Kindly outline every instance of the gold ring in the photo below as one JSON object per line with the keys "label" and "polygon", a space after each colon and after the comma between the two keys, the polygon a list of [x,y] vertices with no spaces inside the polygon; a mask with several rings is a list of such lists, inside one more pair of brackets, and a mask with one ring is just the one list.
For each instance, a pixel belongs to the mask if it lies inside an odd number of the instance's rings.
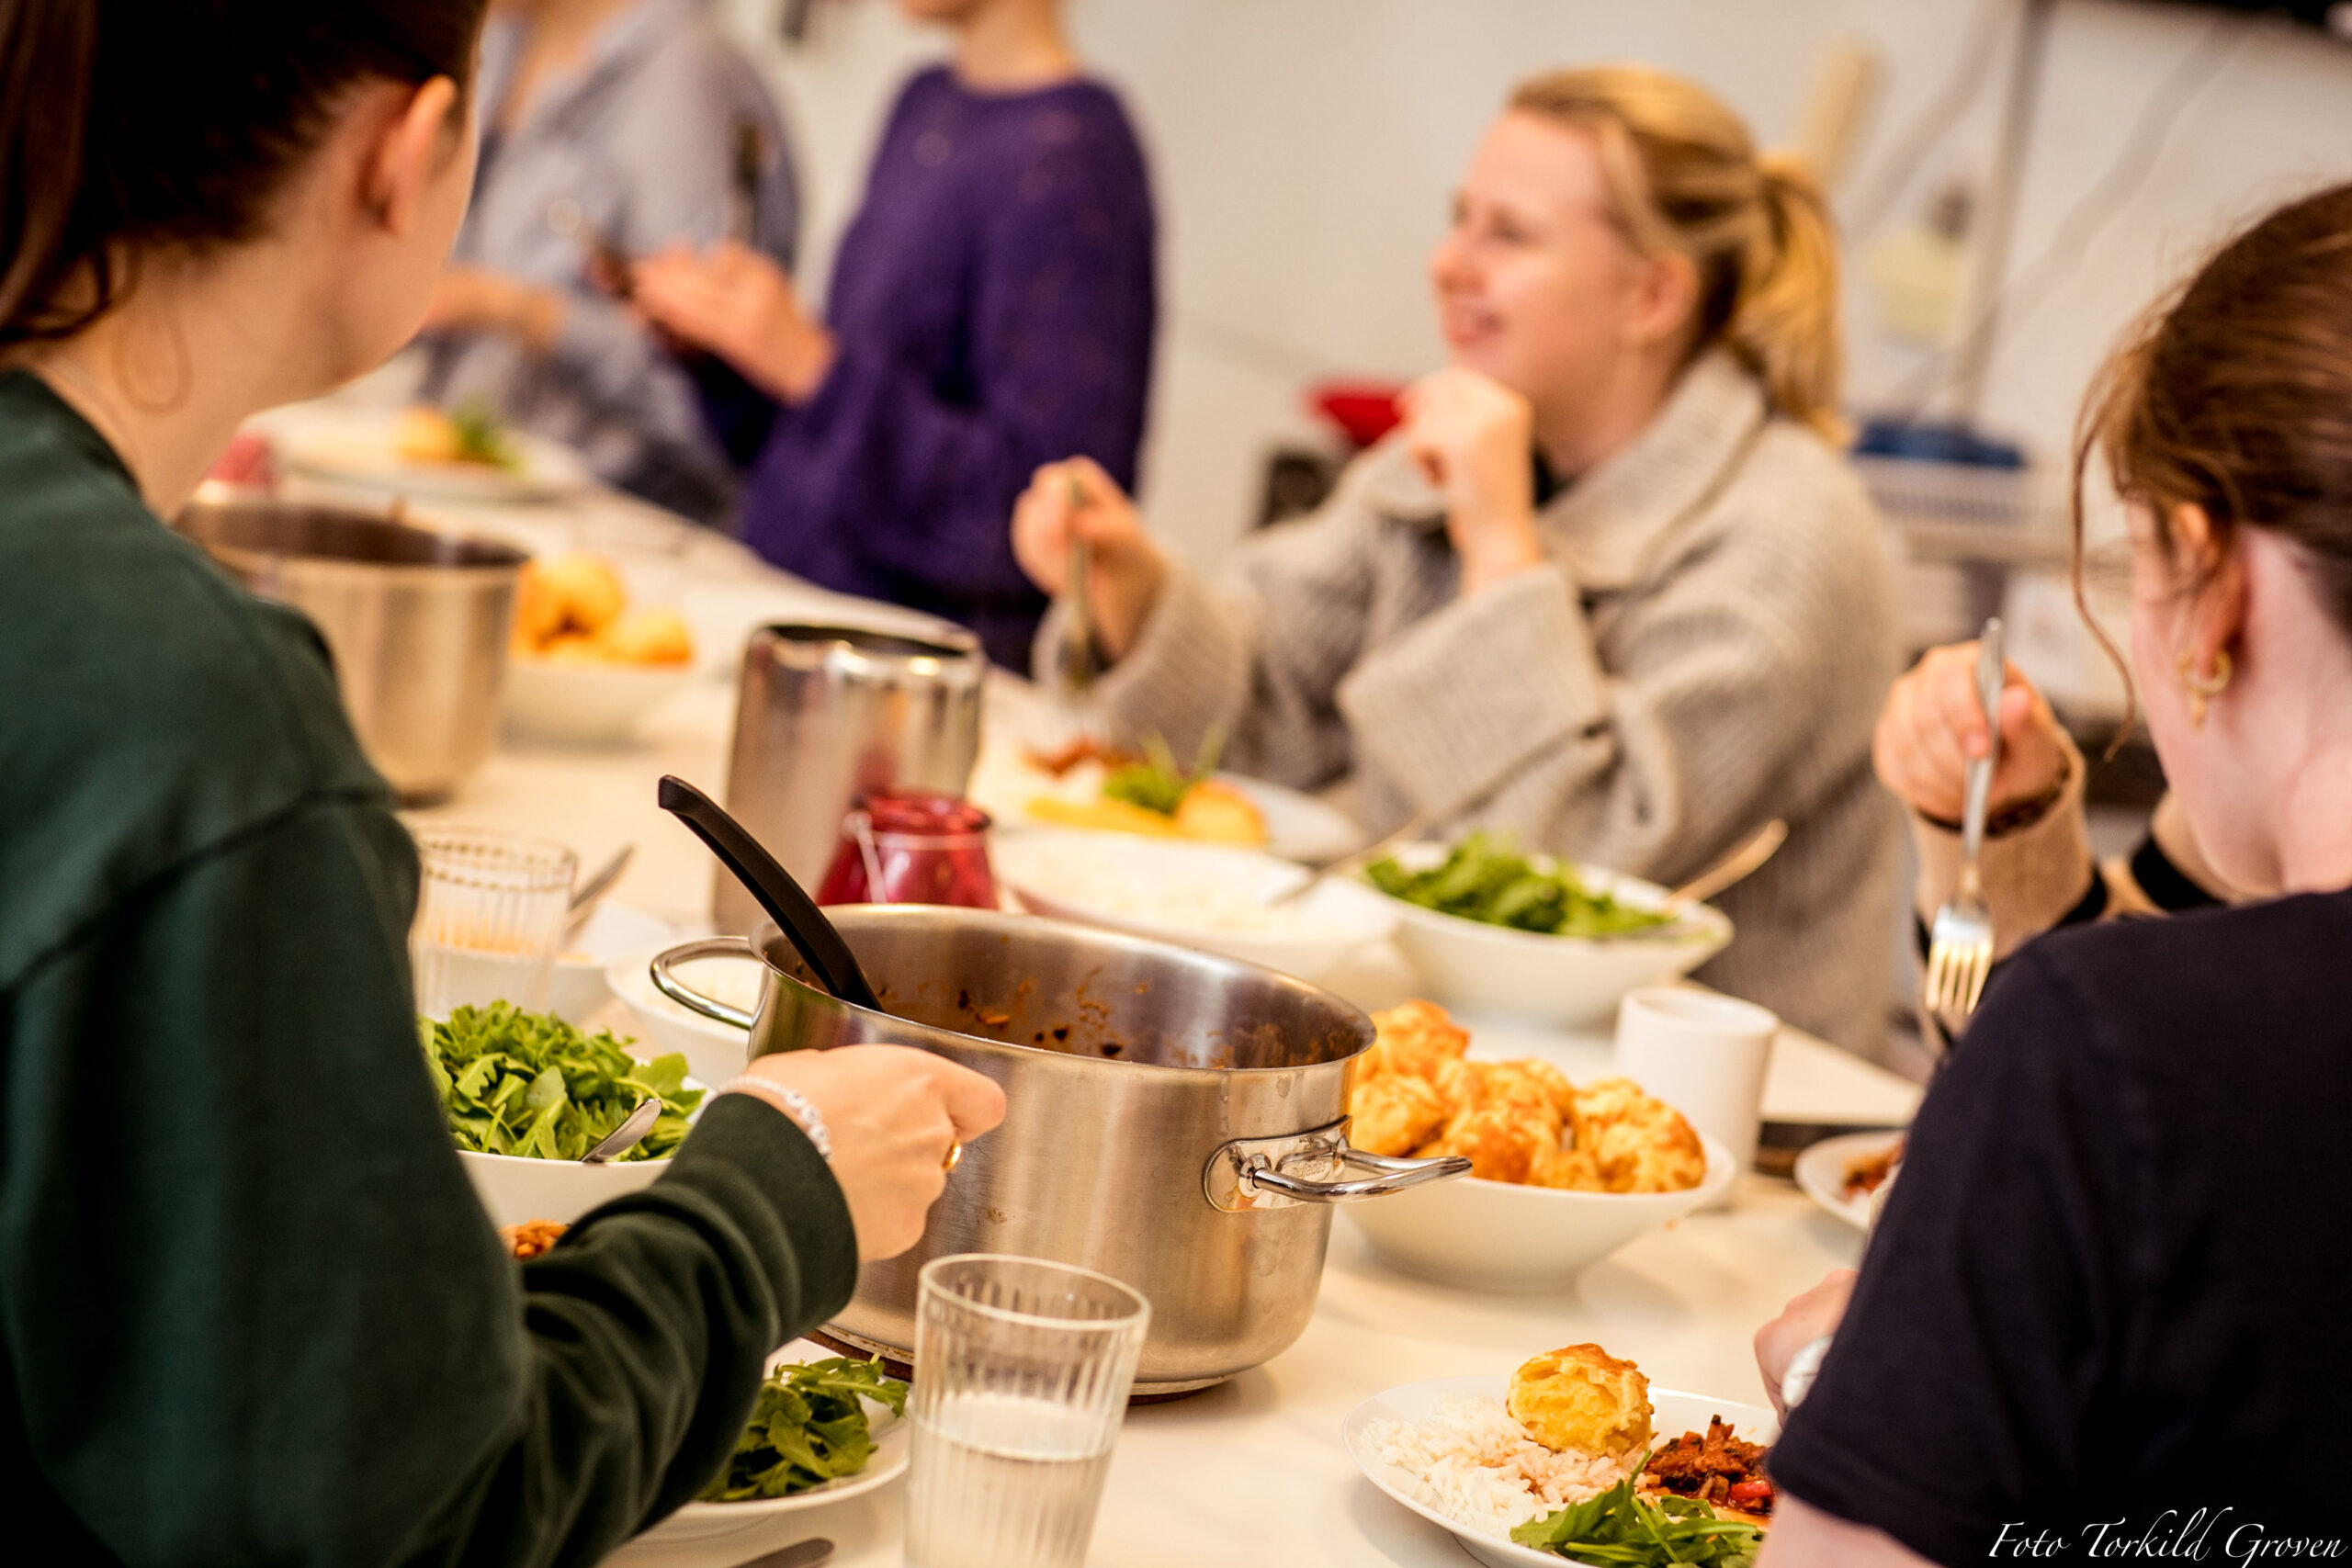
{"label": "gold ring", "polygon": [[942,1162],[942,1169],[944,1173],[953,1173],[960,1163],[964,1154],[964,1145],[959,1141],[952,1143]]}

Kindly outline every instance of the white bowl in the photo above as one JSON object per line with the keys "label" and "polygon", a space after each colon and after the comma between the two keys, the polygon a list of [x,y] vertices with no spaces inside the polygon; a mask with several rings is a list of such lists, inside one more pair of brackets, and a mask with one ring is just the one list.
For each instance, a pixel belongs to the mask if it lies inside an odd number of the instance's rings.
{"label": "white bowl", "polygon": [[659,917],[607,899],[600,904],[566,951],[559,954],[551,969],[548,1011],[579,1026],[615,995],[605,974],[607,965],[619,954],[673,939],[673,927]]}
{"label": "white bowl", "polygon": [[[649,1186],[669,1167],[667,1159],[583,1164],[580,1161],[497,1155],[460,1149],[458,1156],[493,1224],[503,1227],[539,1219],[570,1224],[605,1201]],[[702,1089],[705,1084],[689,1076],[684,1087]],[[707,1093],[693,1113],[697,1116],[709,1099]]]}
{"label": "white bowl", "polygon": [[[749,1061],[749,1033],[744,1030],[709,1020],[662,995],[651,983],[650,963],[675,943],[662,942],[630,952],[605,966],[605,976],[612,991],[633,1013],[641,1037],[637,1054],[650,1057],[675,1051],[686,1057],[690,1074],[707,1082],[721,1085],[741,1074]],[[765,966],[748,955],[692,960],[676,966],[677,976],[696,989],[752,1012],[757,1006]]]}
{"label": "white bowl", "polygon": [[650,666],[566,664],[518,653],[508,660],[503,700],[503,718],[516,733],[537,739],[581,744],[612,744],[627,739],[644,714],[693,682],[695,674],[691,665]]}
{"label": "white bowl", "polygon": [[1395,929],[1394,901],[1357,884],[1331,879],[1284,908],[1267,908],[1268,900],[1296,886],[1307,874],[1301,866],[1246,849],[1080,831],[1033,830],[1001,836],[992,857],[999,880],[1034,914],[1141,935],[1256,964],[1313,982],[1360,948],[1385,939]]}
{"label": "white bowl", "polygon": [[1641,1235],[1672,1223],[1724,1194],[1736,1176],[1736,1162],[1722,1143],[1702,1135],[1707,1172],[1699,1186],[1683,1191],[1652,1194],[1593,1193],[1555,1190],[1468,1178],[1439,1182],[1341,1208],[1383,1262],[1412,1275],[1459,1288],[1506,1292],[1534,1292],[1564,1287],[1583,1270]]}
{"label": "white bowl", "polygon": [[[1692,907],[1673,928],[1607,938],[1554,936],[1490,924],[1386,897],[1397,919],[1396,943],[1420,974],[1434,999],[1464,1009],[1568,1026],[1605,1021],[1627,991],[1686,975],[1727,944],[1734,935],[1731,920],[1708,906]],[[1641,879],[1579,865],[1576,872],[1588,886],[1637,908],[1656,908],[1664,903],[1668,891]],[[1446,846],[1426,843],[1405,846],[1395,858],[1408,870],[1425,870],[1443,863]]]}
{"label": "white bowl", "polygon": [[[732,1568],[818,1531],[808,1514],[885,1487],[907,1472],[910,1454],[911,1430],[909,1421],[870,1400],[865,1405],[876,1448],[865,1470],[789,1497],[720,1503],[694,1500],[619,1548],[605,1560],[605,1568]],[[809,1340],[796,1340],[768,1358],[767,1366],[827,1359],[839,1353]]]}

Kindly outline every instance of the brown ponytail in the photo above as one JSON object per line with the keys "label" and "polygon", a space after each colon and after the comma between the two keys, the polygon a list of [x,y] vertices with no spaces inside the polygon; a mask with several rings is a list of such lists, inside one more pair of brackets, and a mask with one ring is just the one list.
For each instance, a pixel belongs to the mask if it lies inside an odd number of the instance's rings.
{"label": "brown ponytail", "polygon": [[250,240],[263,229],[271,197],[322,136],[345,93],[368,77],[421,85],[439,75],[468,84],[485,0],[0,0],[0,347],[72,336],[113,307],[138,256],[162,245],[191,250]]}
{"label": "brown ponytail", "polygon": [[1837,411],[1842,373],[1837,244],[1827,209],[1810,173],[1793,158],[1757,153],[1744,123],[1729,108],[1694,83],[1642,66],[1605,66],[1555,72],[1526,81],[1512,94],[1509,108],[1568,123],[1595,136],[1621,225],[1631,243],[1646,254],[1680,254],[1697,266],[1700,287],[1695,352],[1722,344],[1758,378],[1774,410],[1842,443],[1847,430]]}
{"label": "brown ponytail", "polygon": [[[2072,474],[2076,595],[2081,604],[2085,481],[2093,458],[2104,459],[2119,498],[2147,512],[2159,548],[2173,554],[2172,513],[2193,503],[2211,519],[2215,545],[2226,554],[2242,528],[2266,529],[2293,542],[2323,606],[2339,630],[2352,638],[2352,185],[2334,186],[2276,209],[2224,243],[2188,280],[2143,315],[2097,377],[2077,425]],[[2130,681],[2128,668],[2093,620],[2092,629]]]}

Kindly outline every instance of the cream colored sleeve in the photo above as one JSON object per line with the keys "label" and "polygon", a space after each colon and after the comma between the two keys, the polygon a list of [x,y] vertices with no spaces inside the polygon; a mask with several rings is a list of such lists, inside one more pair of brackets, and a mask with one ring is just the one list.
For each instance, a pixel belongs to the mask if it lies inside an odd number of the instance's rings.
{"label": "cream colored sleeve", "polygon": [[[2083,898],[2098,871],[2088,837],[2084,801],[2086,765],[2070,739],[2063,738],[2068,777],[2059,799],[2034,823],[1986,840],[1981,870],[1995,933],[1996,961],[2057,924]],[[1913,813],[1908,814],[1918,863],[1914,903],[1922,921],[1928,923],[1958,886],[1962,835]]]}

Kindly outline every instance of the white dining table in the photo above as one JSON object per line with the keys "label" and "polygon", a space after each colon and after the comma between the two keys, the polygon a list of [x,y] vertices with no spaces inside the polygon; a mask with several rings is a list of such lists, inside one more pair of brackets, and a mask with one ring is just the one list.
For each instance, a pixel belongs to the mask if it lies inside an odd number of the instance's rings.
{"label": "white dining table", "polygon": [[[1317,1310],[1300,1340],[1267,1364],[1185,1399],[1131,1411],[1113,1461],[1088,1562],[1126,1568],[1198,1568],[1232,1563],[1378,1564],[1456,1568],[1472,1561],[1448,1534],[1394,1503],[1362,1477],[1340,1442],[1342,1416],[1366,1396],[1399,1383],[1464,1373],[1503,1374],[1537,1351],[1589,1340],[1637,1362],[1656,1385],[1752,1404],[1764,1398],[1749,1348],[1754,1330],[1830,1269],[1857,1262],[1861,1236],[1781,1179],[1744,1175],[1725,1207],[1638,1239],[1562,1289],[1532,1297],[1468,1292],[1408,1278],[1377,1263],[1342,1209],[1336,1219]],[[611,897],[689,930],[707,929],[714,862],[692,836],[655,807],[655,781],[669,772],[722,795],[733,705],[732,671],[748,631],[768,619],[821,617],[907,629],[923,617],[820,591],[766,566],[733,542],[698,530],[660,566],[699,639],[699,680],[648,716],[628,744],[591,750],[508,739],[457,795],[412,819],[503,828],[565,840],[590,868],[626,843],[637,852]],[[1894,1125],[1909,1121],[1920,1093],[1910,1082],[1792,1030],[1776,1039],[1763,1096],[1767,1118]],[[548,550],[682,523],[621,496],[601,491],[544,503],[418,502],[417,515]],[[806,1534],[833,1540],[837,1568],[876,1568],[901,1562],[902,1483],[807,1514]],[[1607,1033],[1468,1017],[1479,1056],[1544,1055],[1579,1079],[1610,1070]],[[1415,992],[1404,959],[1385,945],[1326,983],[1363,1007],[1389,1006]],[[987,746],[1013,746],[1046,718],[1033,689],[995,676],[986,704]]]}

